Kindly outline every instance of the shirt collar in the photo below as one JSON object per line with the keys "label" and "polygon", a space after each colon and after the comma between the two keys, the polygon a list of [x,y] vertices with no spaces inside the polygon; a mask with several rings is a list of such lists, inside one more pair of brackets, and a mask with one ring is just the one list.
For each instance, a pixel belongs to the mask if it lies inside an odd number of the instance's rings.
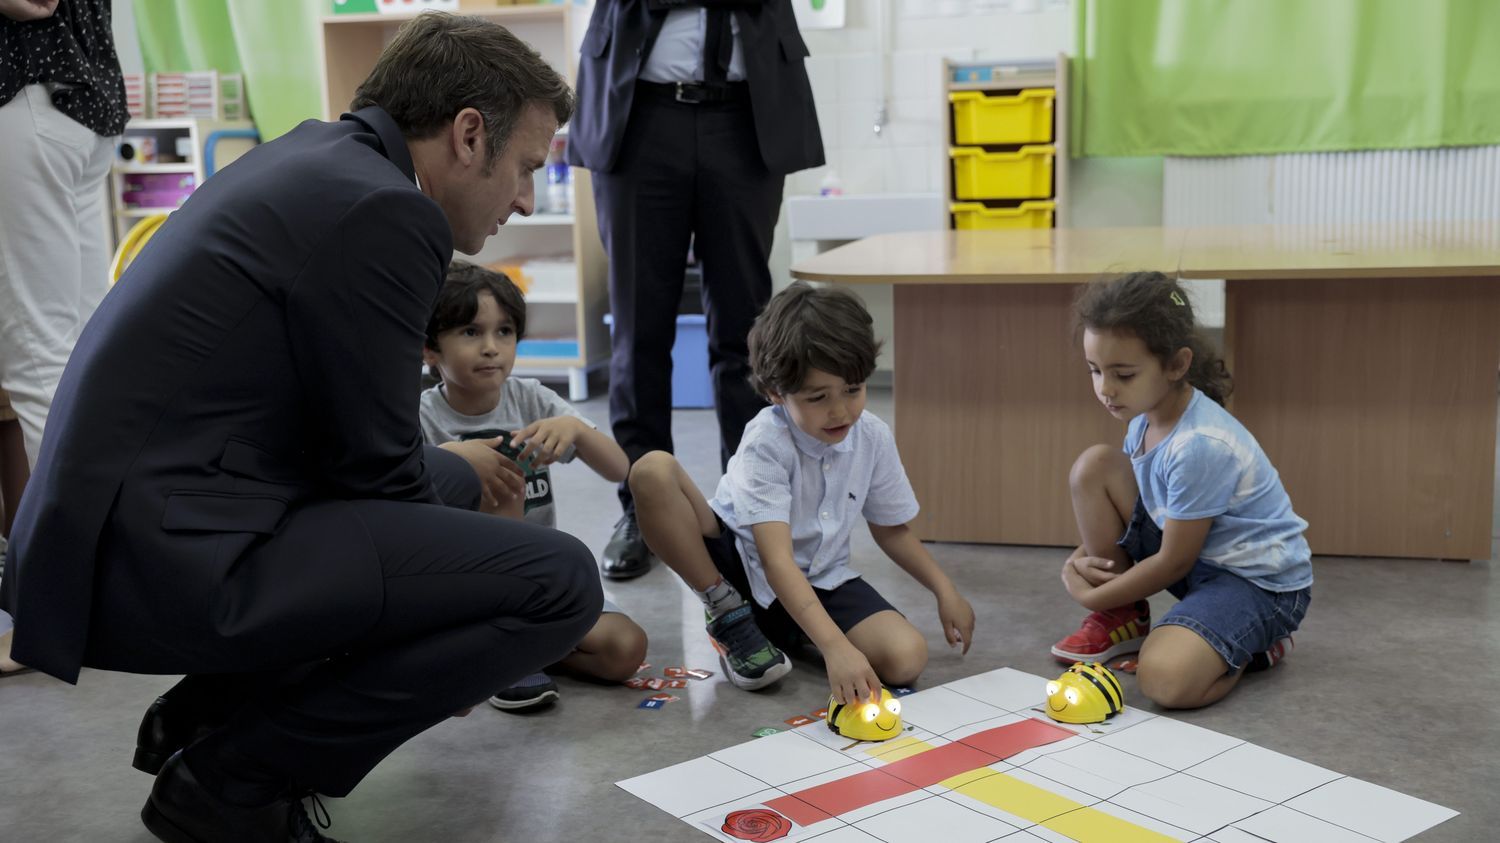
{"label": "shirt collar", "polygon": [[800,429],[782,405],[773,405],[772,411],[775,418],[790,431],[794,443],[798,450],[809,457],[821,460],[831,451],[838,453],[847,453],[853,448],[853,427],[858,425],[858,419],[843,440],[835,444],[826,443]]}

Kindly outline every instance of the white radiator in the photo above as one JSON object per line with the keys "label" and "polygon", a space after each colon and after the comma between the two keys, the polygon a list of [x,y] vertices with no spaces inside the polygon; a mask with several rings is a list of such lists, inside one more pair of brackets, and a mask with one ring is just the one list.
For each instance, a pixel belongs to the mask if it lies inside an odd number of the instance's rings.
{"label": "white radiator", "polygon": [[[1169,226],[1260,224],[1312,225],[1403,221],[1500,220],[1500,146],[1216,157],[1166,157],[1163,172],[1163,224]],[[1223,325],[1222,283],[1194,281],[1190,286],[1202,323]]]}

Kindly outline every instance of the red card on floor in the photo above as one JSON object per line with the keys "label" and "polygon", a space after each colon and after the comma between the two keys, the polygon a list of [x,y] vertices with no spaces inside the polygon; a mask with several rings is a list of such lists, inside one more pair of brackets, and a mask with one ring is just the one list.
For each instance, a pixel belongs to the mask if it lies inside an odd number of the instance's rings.
{"label": "red card on floor", "polygon": [[678,689],[687,687],[687,679],[676,678],[678,679],[673,679],[665,680],[665,683],[664,687],[669,688],[676,688]]}
{"label": "red card on floor", "polygon": [[644,686],[652,690],[661,690],[667,686],[667,681],[660,678],[651,678],[644,681]]}
{"label": "red card on floor", "polygon": [[798,715],[783,721],[788,725],[796,727],[816,722],[814,719],[804,715]]}
{"label": "red card on floor", "polygon": [[668,667],[663,669],[663,676],[670,678],[682,678],[687,675],[685,667]]}
{"label": "red card on floor", "polygon": [[647,678],[634,677],[626,680],[623,684],[627,687],[634,689],[641,689],[646,687]]}
{"label": "red card on floor", "polygon": [[827,717],[829,709],[825,708],[821,708],[807,715],[815,719],[824,719]]}

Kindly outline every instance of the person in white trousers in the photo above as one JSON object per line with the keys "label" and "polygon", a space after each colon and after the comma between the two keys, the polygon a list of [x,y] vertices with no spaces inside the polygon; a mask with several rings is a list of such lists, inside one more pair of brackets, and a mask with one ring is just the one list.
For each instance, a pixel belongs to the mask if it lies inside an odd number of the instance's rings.
{"label": "person in white trousers", "polygon": [[[61,374],[82,327],[109,288],[105,184],[117,137],[126,118],[121,75],[110,31],[109,0],[73,0],[60,6],[57,0],[0,0],[0,65],[6,71],[0,83],[0,277],[0,381],[21,424],[29,468],[38,458],[47,414]],[[0,610],[0,675],[20,668],[10,657],[11,618]]]}

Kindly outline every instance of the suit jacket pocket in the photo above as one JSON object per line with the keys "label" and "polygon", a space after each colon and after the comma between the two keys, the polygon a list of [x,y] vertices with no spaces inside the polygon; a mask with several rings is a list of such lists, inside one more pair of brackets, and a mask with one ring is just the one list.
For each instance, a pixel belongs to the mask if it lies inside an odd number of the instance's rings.
{"label": "suit jacket pocket", "polygon": [[257,495],[244,495],[191,491],[179,491],[168,496],[162,520],[162,529],[170,531],[206,532],[246,532],[264,534],[273,534],[287,510],[289,503],[279,498]]}

